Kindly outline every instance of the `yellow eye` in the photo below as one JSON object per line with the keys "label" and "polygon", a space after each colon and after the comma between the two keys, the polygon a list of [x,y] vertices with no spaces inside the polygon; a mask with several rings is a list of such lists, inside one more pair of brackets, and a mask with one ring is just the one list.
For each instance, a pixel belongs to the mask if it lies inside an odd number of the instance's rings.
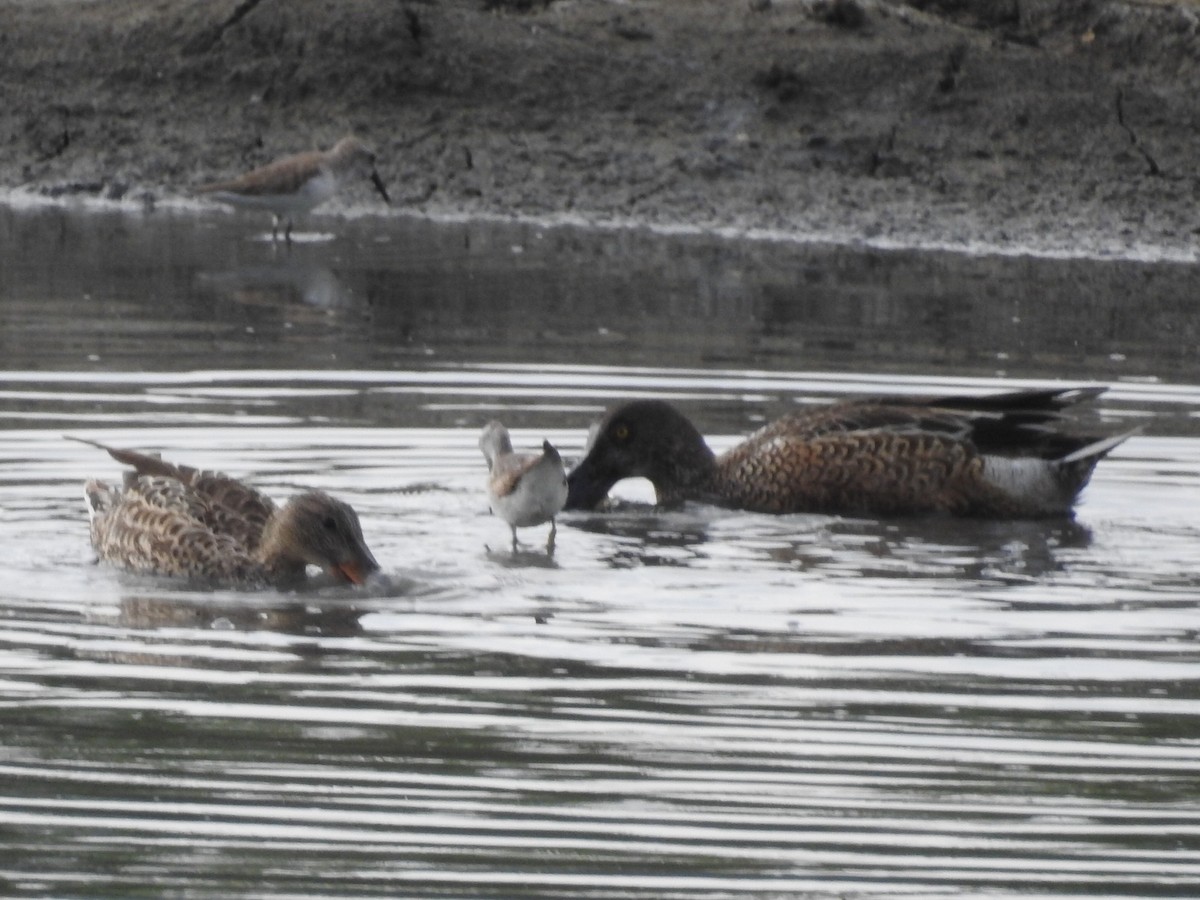
{"label": "yellow eye", "polygon": [[616,440],[623,441],[629,437],[630,431],[628,425],[622,423],[617,425],[614,429],[613,433]]}

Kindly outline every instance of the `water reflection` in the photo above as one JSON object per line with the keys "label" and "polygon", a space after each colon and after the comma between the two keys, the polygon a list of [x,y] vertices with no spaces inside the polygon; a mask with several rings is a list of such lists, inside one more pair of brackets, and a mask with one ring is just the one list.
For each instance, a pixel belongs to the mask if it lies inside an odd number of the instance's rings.
{"label": "water reflection", "polygon": [[532,549],[519,547],[515,550],[509,549],[494,549],[489,545],[485,545],[486,557],[491,562],[509,568],[540,568],[547,569],[558,568],[553,556],[544,549]]}
{"label": "water reflection", "polygon": [[973,583],[1028,583],[1064,570],[1067,558],[1087,549],[1093,540],[1090,527],[1073,519],[1003,522],[935,518],[860,520],[811,515],[761,516],[690,506],[679,512],[663,512],[649,505],[620,501],[599,513],[571,513],[566,519],[574,529],[606,538],[611,549],[604,559],[610,567],[691,565],[708,557],[706,545],[717,543],[724,560],[735,559],[749,567],[760,564],[818,574],[825,570],[855,572],[869,578],[960,578]]}
{"label": "water reflection", "polygon": [[710,541],[705,513],[661,512],[650,506],[619,503],[600,513],[570,513],[563,517],[573,528],[605,538],[605,544],[610,548],[604,558],[606,564],[616,569],[637,566],[686,566],[704,557],[704,545]]}
{"label": "water reflection", "polygon": [[197,284],[220,297],[240,304],[283,307],[299,304],[329,310],[350,306],[354,301],[353,295],[330,268],[323,265],[285,259],[269,265],[249,265],[230,270],[197,273]]}
{"label": "water reflection", "polygon": [[[0,208],[0,244],[9,263],[0,274],[5,309],[4,349],[13,369],[47,365],[103,369],[141,364],[146,346],[170,344],[170,369],[209,366],[215,350],[226,366],[292,366],[299,347],[312,367],[385,366],[411,358],[483,362],[569,360],[577,364],[862,369],[1062,377],[1066,370],[1086,370],[1097,380],[1137,377],[1191,379],[1200,338],[1191,308],[1196,264],[985,257],[656,235],[644,232],[471,223],[436,226],[417,220],[367,218],[338,221],[335,240],[280,249],[243,239],[225,220],[169,211],[77,214],[58,208],[22,212]],[[274,310],[311,306],[345,314],[309,322],[262,315],[263,301]]]}
{"label": "water reflection", "polygon": [[[293,635],[349,636],[360,633],[359,620],[365,611],[352,601],[318,604],[307,602],[256,602],[243,599],[235,600],[189,598],[169,595],[134,595],[121,597],[115,623],[123,628],[140,629],[173,628],[252,631],[261,630]],[[104,617],[97,615],[95,621],[104,621]]]}

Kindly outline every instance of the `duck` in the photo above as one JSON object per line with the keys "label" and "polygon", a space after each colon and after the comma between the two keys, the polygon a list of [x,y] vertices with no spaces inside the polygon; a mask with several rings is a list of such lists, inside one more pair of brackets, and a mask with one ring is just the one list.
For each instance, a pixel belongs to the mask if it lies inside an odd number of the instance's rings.
{"label": "duck", "polygon": [[348,175],[361,172],[368,175],[373,185],[386,204],[391,202],[386,188],[375,167],[376,154],[357,137],[348,134],[327,151],[316,150],[287,156],[231,179],[198,186],[195,191],[227,205],[270,212],[273,217],[272,240],[277,241],[280,222],[285,224],[284,238],[290,245],[294,216],[307,212],[332,198]]}
{"label": "duck", "polygon": [[1097,397],[1105,388],[1079,387],[1012,391],[993,395],[933,398],[891,397],[849,400],[795,412],[766,425],[723,454],[715,455],[692,422],[670,403],[652,399],[635,400],[609,409],[593,427],[583,458],[569,472],[567,510],[595,509],[618,480],[643,476],[653,484],[658,505],[673,506],[690,501],[767,514],[810,513],[856,516],[904,516],[930,514],[1001,519],[1029,519],[1069,515],[1098,462],[1140,429],[1111,436],[1076,435],[1056,427],[1064,409]]}
{"label": "duck", "polygon": [[506,427],[500,421],[491,421],[484,428],[479,439],[479,446],[486,460],[489,472],[486,488],[491,510],[511,527],[513,553],[518,547],[517,528],[537,526],[549,521],[550,527],[546,548],[548,553],[553,553],[556,536],[556,517],[567,501],[568,489],[565,467],[558,451],[547,439],[543,441],[541,453],[515,453]]}
{"label": "duck", "polygon": [[317,566],[338,582],[360,585],[380,568],[364,540],[358,516],[349,505],[319,490],[304,491],[280,506],[260,492],[231,477],[165,461],[157,455],[113,447],[83,438],[70,438],[107,452],[114,460],[130,467],[119,489],[94,478],[86,482],[84,492],[89,515],[91,543],[100,560],[134,573],[179,577],[237,588],[294,587],[305,582],[307,566]]}

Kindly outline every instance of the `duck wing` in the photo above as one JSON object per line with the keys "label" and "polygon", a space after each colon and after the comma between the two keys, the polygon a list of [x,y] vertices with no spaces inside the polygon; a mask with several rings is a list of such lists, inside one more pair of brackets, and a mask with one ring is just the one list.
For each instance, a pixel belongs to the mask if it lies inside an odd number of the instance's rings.
{"label": "duck wing", "polygon": [[937,436],[973,444],[980,452],[1004,455],[1028,455],[1051,459],[1069,454],[1097,438],[1065,435],[1050,427],[1063,418],[1061,411],[1102,394],[1103,387],[1022,390],[991,395],[957,395],[928,399],[899,396],[845,401],[787,415],[752,434],[748,441],[759,445],[781,437],[813,439],[825,436],[882,431],[898,435]]}
{"label": "duck wing", "polygon": [[505,497],[516,491],[522,478],[532,470],[542,461],[543,457],[539,455],[520,453],[507,453],[494,459],[488,481],[488,490],[494,497]]}
{"label": "duck wing", "polygon": [[746,440],[756,442],[767,441],[783,436],[805,439],[812,439],[828,435],[886,430],[901,433],[931,433],[963,438],[970,434],[972,417],[953,410],[943,410],[931,407],[882,404],[869,401],[848,401],[784,416],[754,433]]}
{"label": "duck wing", "polygon": [[219,473],[197,472],[189,486],[195,495],[204,499],[208,512],[205,523],[215,534],[229,536],[252,552],[257,549],[267,523],[277,508],[269,498],[239,481]]}
{"label": "duck wing", "polygon": [[878,402],[893,402],[902,405],[923,405],[947,409],[1002,412],[1012,414],[1055,414],[1078,404],[1093,400],[1103,394],[1108,389],[1103,386],[1033,389],[1018,390],[987,395],[950,395],[934,398],[916,398],[900,396],[889,398],[880,398]]}

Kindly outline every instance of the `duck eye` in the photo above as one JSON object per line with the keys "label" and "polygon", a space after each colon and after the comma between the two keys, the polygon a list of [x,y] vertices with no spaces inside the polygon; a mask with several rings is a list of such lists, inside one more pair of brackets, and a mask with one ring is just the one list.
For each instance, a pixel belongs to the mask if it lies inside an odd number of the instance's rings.
{"label": "duck eye", "polygon": [[621,423],[616,425],[613,431],[614,438],[619,441],[624,441],[628,439],[630,435],[630,430],[628,424]]}
{"label": "duck eye", "polygon": [[326,531],[333,532],[337,532],[337,521],[331,516],[326,516],[322,521],[322,526]]}

